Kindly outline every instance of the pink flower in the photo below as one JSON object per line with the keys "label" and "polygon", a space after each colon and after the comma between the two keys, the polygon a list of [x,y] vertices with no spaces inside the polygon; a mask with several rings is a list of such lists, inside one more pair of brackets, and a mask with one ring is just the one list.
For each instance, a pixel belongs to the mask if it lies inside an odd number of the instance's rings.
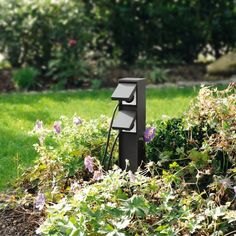
{"label": "pink flower", "polygon": [[41,211],[44,207],[45,203],[45,195],[43,193],[39,193],[35,200],[35,208],[36,208]]}
{"label": "pink flower", "polygon": [[55,120],[54,124],[53,128],[54,126],[54,131],[59,134],[61,131],[61,122],[60,121],[56,121]]}
{"label": "pink flower", "polygon": [[82,124],[82,119],[81,119],[78,117],[74,117],[73,119],[73,123],[76,125],[78,125]]}
{"label": "pink flower", "polygon": [[103,175],[102,170],[97,170],[99,171],[95,171],[93,176],[93,180],[98,180],[102,179]]}
{"label": "pink flower", "polygon": [[91,156],[87,156],[86,158],[85,156],[84,162],[85,168],[88,169],[89,172],[93,173],[94,171],[93,167],[94,168],[93,158]]}
{"label": "pink flower", "polygon": [[146,128],[146,129],[144,133],[144,141],[147,143],[151,142],[155,136],[156,130],[156,128],[154,127],[150,127]]}
{"label": "pink flower", "polygon": [[70,46],[75,46],[77,44],[77,40],[73,39],[69,39],[68,44]]}

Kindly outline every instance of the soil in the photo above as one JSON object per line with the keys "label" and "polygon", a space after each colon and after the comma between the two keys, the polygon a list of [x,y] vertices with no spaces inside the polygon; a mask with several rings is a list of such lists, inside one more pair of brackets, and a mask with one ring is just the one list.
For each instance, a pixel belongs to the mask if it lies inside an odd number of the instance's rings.
{"label": "soil", "polygon": [[44,220],[44,214],[38,211],[36,211],[31,207],[16,207],[18,208],[10,209],[11,208],[0,210],[0,235],[3,236],[31,236],[36,235],[36,230],[39,226]]}

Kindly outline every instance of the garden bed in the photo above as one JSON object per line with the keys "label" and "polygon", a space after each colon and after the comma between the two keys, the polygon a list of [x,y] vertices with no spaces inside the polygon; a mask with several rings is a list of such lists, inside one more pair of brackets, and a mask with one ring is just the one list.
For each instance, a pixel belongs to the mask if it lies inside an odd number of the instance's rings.
{"label": "garden bed", "polygon": [[[117,167],[118,149],[114,150],[113,168],[105,170],[102,164],[107,163],[109,156],[104,156],[104,147],[110,120],[103,115],[99,119],[86,121],[75,115],[71,118],[63,116],[53,124],[51,128],[44,126],[43,122],[38,120],[31,134],[38,136],[38,142],[34,145],[39,157],[34,166],[25,171],[15,186],[14,197],[5,197],[5,201],[1,201],[1,215],[0,220],[3,229],[10,221],[9,230],[17,230],[23,222],[28,222],[20,229],[22,234],[26,232],[30,235],[32,231],[27,231],[29,227],[37,228],[36,232],[41,235],[78,235],[82,234],[91,235],[166,235],[171,236],[182,235],[234,235],[236,226],[236,179],[235,172],[236,122],[235,85],[231,84],[228,88],[222,91],[205,87],[201,88],[198,96],[191,105],[189,110],[181,118],[165,118],[161,120],[156,120],[149,124],[146,131],[151,130],[151,139],[147,139],[146,149],[147,159],[145,167],[134,173],[128,170],[129,163],[124,171]],[[111,134],[111,144],[116,135],[114,130]]]}

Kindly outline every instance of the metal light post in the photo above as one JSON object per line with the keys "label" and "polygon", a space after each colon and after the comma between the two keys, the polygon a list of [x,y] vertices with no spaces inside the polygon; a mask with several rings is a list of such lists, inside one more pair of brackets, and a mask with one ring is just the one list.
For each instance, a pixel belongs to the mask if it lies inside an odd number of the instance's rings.
{"label": "metal light post", "polygon": [[119,164],[122,169],[125,169],[126,165],[125,159],[128,159],[130,163],[129,169],[135,172],[145,158],[145,149],[143,135],[144,135],[146,119],[146,106],[145,83],[145,78],[124,78],[120,79],[118,85],[115,90],[111,96],[112,100],[119,100],[119,110],[112,124],[112,128],[120,130],[119,141]]}

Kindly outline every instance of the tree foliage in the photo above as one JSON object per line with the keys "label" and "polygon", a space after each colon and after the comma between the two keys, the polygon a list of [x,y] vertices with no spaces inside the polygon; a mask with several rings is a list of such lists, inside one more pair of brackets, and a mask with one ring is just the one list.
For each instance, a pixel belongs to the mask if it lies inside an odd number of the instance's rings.
{"label": "tree foliage", "polygon": [[[124,0],[92,0],[88,1],[64,0],[45,0],[36,2],[32,0],[11,1],[0,1],[0,50],[15,68],[26,64],[39,70],[44,77],[53,78],[57,81],[64,79],[74,81],[92,74],[98,74],[92,71],[88,64],[95,70],[101,65],[101,61],[106,64],[110,61],[114,61],[118,64],[129,66],[135,64],[139,59],[157,61],[163,63],[193,63],[200,52],[209,53],[216,57],[236,47],[236,9],[234,0],[148,0],[138,0],[134,1]],[[71,39],[77,41],[73,46],[69,43]]]}

